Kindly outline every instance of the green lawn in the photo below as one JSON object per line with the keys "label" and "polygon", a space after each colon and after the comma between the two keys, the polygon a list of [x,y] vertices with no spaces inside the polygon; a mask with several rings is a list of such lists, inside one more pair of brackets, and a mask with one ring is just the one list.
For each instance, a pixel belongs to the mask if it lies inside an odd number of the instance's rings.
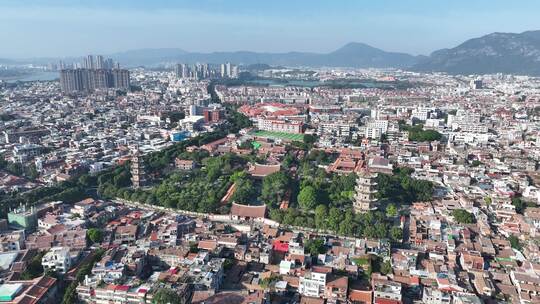
{"label": "green lawn", "polygon": [[254,132],[253,135],[261,137],[269,138],[280,139],[291,141],[298,141],[302,142],[305,135],[301,134],[297,134],[281,132],[259,130]]}
{"label": "green lawn", "polygon": [[371,262],[370,261],[368,258],[360,257],[362,258],[357,258],[353,259],[353,260],[357,266],[360,266],[367,265]]}

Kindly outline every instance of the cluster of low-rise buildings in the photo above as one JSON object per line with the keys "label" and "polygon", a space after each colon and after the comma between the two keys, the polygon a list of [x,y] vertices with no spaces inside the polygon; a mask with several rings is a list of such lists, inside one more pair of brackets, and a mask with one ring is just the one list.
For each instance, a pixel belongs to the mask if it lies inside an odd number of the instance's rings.
{"label": "cluster of low-rise buildings", "polygon": [[21,83],[4,87],[0,91],[2,102],[0,106],[2,113],[9,113],[10,120],[0,120],[0,152],[6,160],[28,169],[35,168],[37,176],[33,176],[31,181],[11,172],[0,172],[0,188],[10,192],[20,189],[31,189],[42,183],[52,183],[70,178],[85,172],[96,173],[126,160],[137,150],[144,154],[160,150],[176,142],[216,129],[224,121],[225,113],[222,105],[210,102],[210,96],[207,91],[208,81],[199,82],[177,78],[166,73],[154,74],[134,70],[132,74],[132,82],[142,89],[119,94],[114,90],[103,90],[81,95],[65,94],[61,92],[57,82],[39,82]]}
{"label": "cluster of low-rise buildings", "polygon": [[[212,156],[225,154],[256,155],[264,163],[250,163],[245,172],[256,180],[281,170],[285,155],[303,158],[305,149],[290,146],[300,141],[330,157],[328,162],[319,165],[328,173],[357,175],[352,207],[357,214],[380,208],[375,181],[377,174],[392,174],[397,167],[413,168],[412,178],[431,181],[435,186],[432,200],[401,207],[395,224],[403,230],[402,242],[337,236],[298,227],[284,227],[268,219],[266,207],[242,205],[229,200],[235,190],[233,184],[221,202],[230,205],[230,215],[196,214],[117,201],[87,199],[68,206],[59,201],[32,207],[21,206],[8,210],[7,219],[0,221],[0,302],[48,303],[54,301],[59,280],[46,276],[23,281],[26,266],[40,253],[44,272],[56,272],[68,278],[100,247],[106,252],[76,289],[78,300],[87,303],[146,303],[161,289],[173,289],[187,303],[440,303],[540,303],[540,191],[538,165],[540,158],[540,92],[536,78],[496,75],[474,77],[380,71],[324,70],[318,71],[320,80],[364,76],[394,83],[396,79],[420,84],[406,89],[309,87],[291,86],[215,86],[220,101],[239,105],[237,111],[252,120],[254,126],[199,146],[186,147],[186,152],[205,151]],[[142,167],[135,167],[134,145],[141,154],[160,150],[186,138],[219,129],[226,112],[222,104],[210,102],[209,81],[180,77],[166,71],[131,70],[132,85],[140,87],[125,94],[106,90],[83,95],[64,95],[56,82],[24,83],[2,87],[0,109],[12,116],[1,122],[0,152],[9,162],[35,166],[39,176],[31,179],[0,169],[0,190],[7,192],[23,191],[88,172],[92,174],[125,161],[132,160],[132,182],[143,184]],[[192,171],[203,165],[193,160],[176,158],[173,165],[177,170]],[[103,239],[92,245],[87,238],[88,229],[102,227]],[[324,253],[313,254],[305,247],[314,240],[323,240]],[[474,219],[466,224],[458,218],[456,210],[467,211]],[[289,209],[290,191],[279,209]],[[374,266],[391,268],[374,271]]]}

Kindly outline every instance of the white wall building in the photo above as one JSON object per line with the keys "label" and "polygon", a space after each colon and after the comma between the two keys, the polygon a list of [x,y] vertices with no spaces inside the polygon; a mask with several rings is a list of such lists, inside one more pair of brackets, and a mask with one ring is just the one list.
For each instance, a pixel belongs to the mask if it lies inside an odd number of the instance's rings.
{"label": "white wall building", "polygon": [[299,286],[298,290],[300,294],[311,297],[320,297],[324,295],[326,282],[326,274],[324,273],[310,272],[306,272],[305,275],[300,277],[299,282]]}
{"label": "white wall building", "polygon": [[428,118],[428,116],[432,109],[423,107],[418,107],[412,111],[412,118],[415,118],[422,121],[426,121]]}
{"label": "white wall building", "polygon": [[69,248],[65,247],[52,247],[50,251],[45,254],[42,259],[42,264],[44,269],[60,273],[66,273],[72,265],[72,261]]}
{"label": "white wall building", "polygon": [[425,287],[423,290],[423,297],[422,299],[423,303],[442,304],[450,304],[452,299],[451,294],[441,291],[437,289]]}

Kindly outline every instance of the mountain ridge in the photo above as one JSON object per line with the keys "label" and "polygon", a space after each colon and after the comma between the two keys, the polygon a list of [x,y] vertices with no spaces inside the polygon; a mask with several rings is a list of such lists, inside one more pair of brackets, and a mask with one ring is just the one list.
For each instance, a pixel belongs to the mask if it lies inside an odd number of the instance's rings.
{"label": "mountain ridge", "polygon": [[[267,64],[273,66],[304,67],[340,67],[363,68],[395,68],[423,72],[445,72],[451,74],[491,74],[498,73],[540,76],[540,30],[533,30],[520,33],[495,32],[482,36],[469,39],[454,47],[440,49],[433,52],[428,56],[420,55],[416,56],[400,52],[390,52],[359,42],[350,42],[331,52],[323,53],[291,51],[278,53],[266,52],[243,51],[192,52],[179,48],[146,48],[123,51],[107,55],[126,67],[147,66],[159,66],[164,64],[181,63],[193,64],[198,62],[216,64],[227,62],[245,65]],[[0,63],[9,64],[33,63],[45,64],[63,59],[65,62],[82,60],[82,57],[19,59],[0,59]]]}
{"label": "mountain ridge", "polygon": [[351,42],[336,50],[328,53],[301,52],[295,51],[278,53],[246,51],[219,51],[206,53],[198,52],[188,52],[181,49],[165,49],[167,54],[163,54],[163,49],[145,49],[129,50],[124,52],[111,54],[112,58],[118,60],[127,65],[154,65],[167,62],[173,62],[194,63],[198,62],[217,63],[230,62],[234,64],[242,64],[246,65],[263,63],[273,65],[296,66],[325,66],[366,68],[371,67],[385,68],[394,67],[406,67],[417,61],[416,56],[410,55],[405,53],[389,52],[373,47],[363,43]]}
{"label": "mountain ridge", "polygon": [[415,65],[411,67],[411,70],[429,72],[429,71],[444,72],[451,74],[491,74],[495,73],[518,74],[540,76],[540,31],[527,31],[520,33],[515,33],[495,32],[480,37],[469,39],[453,48],[442,49],[435,51]]}

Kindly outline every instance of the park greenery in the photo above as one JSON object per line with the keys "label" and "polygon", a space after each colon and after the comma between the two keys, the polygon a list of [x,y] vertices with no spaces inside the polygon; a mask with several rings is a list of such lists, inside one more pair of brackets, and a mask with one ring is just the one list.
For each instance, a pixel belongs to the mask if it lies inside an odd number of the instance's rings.
{"label": "park greenery", "polygon": [[433,185],[430,181],[414,179],[410,175],[415,171],[410,168],[396,168],[393,175],[383,174],[378,174],[376,179],[377,185],[377,198],[384,201],[388,201],[397,204],[410,204],[417,201],[428,201],[432,199]]}
{"label": "park greenery", "polygon": [[[142,202],[157,203],[157,198],[141,190],[135,190],[131,189],[129,162],[107,169],[95,175],[84,174],[75,178],[46,187],[42,187],[29,191],[17,193],[6,193],[0,192],[0,216],[5,217],[9,209],[13,208],[22,204],[27,205],[34,205],[52,201],[62,201],[66,203],[73,203],[89,197],[104,198],[113,198],[120,197]],[[185,156],[186,148],[190,146],[200,146],[224,137],[230,133],[236,133],[243,128],[249,127],[253,124],[247,117],[237,112],[230,106],[225,107],[229,113],[227,122],[217,131],[204,134],[175,144],[161,151],[149,154],[144,159],[148,173],[158,176],[165,168],[171,164],[176,157]],[[10,164],[1,157],[0,162],[0,169],[5,169]],[[208,156],[202,153],[190,156],[198,160]],[[197,209],[207,210],[205,202],[202,207],[197,206]]]}
{"label": "park greenery", "polygon": [[452,211],[452,216],[454,217],[455,221],[461,224],[471,224],[475,223],[475,218],[473,214],[465,210],[461,209],[456,209]]}
{"label": "park greenery", "polygon": [[291,197],[291,203],[293,207],[286,210],[276,209],[277,205],[270,204],[270,218],[286,225],[306,227],[335,232],[344,235],[374,238],[388,238],[399,243],[403,237],[402,229],[393,225],[394,219],[398,214],[400,206],[408,205],[416,201],[428,201],[432,199],[433,185],[430,181],[417,180],[411,177],[413,169],[400,168],[396,169],[393,175],[378,174],[377,181],[377,197],[382,205],[387,204],[386,212],[378,211],[372,211],[362,214],[355,214],[352,209],[356,183],[356,173],[341,175],[327,172],[318,166],[327,162],[328,156],[316,150],[312,150],[305,158],[294,162],[298,162],[298,181],[292,181],[290,188],[298,194]]}
{"label": "park greenery", "polygon": [[33,180],[39,176],[36,166],[32,163],[27,165],[24,165],[20,163],[10,162],[5,159],[4,155],[0,154],[0,170],[3,170],[13,175],[21,177],[25,177]]}
{"label": "park greenery", "polygon": [[152,303],[155,304],[185,304],[186,300],[182,297],[178,295],[178,293],[174,290],[170,288],[159,288],[155,293],[152,298]]}
{"label": "park greenery", "polygon": [[[188,152],[186,147],[201,146],[252,125],[251,121],[231,106],[226,106],[229,113],[227,123],[216,131],[207,133],[175,144],[161,151],[143,156],[147,173],[153,180],[151,187],[140,189],[131,189],[130,161],[107,169],[95,175],[85,174],[65,182],[23,193],[0,194],[5,202],[1,207],[4,214],[11,207],[21,204],[32,204],[58,200],[71,203],[90,197],[103,198],[121,198],[148,204],[204,213],[228,213],[232,201],[243,204],[266,204],[270,218],[283,224],[318,229],[343,235],[373,238],[388,238],[395,242],[402,242],[403,230],[395,225],[395,221],[402,207],[417,201],[427,201],[432,198],[433,183],[412,178],[413,169],[399,168],[391,174],[377,174],[377,197],[381,206],[378,210],[360,214],[354,213],[352,208],[357,177],[355,173],[345,174],[329,173],[323,168],[335,160],[335,156],[313,148],[316,137],[307,134],[302,142],[290,143],[282,163],[284,169],[258,180],[251,178],[245,171],[247,163],[259,161],[258,156],[227,154],[212,157],[207,151]],[[194,160],[200,167],[190,171],[170,170],[175,157]],[[101,231],[89,231],[88,238],[94,244],[102,239]],[[234,183],[236,190],[228,202],[220,202],[224,195]],[[280,209],[282,201],[289,201],[289,209]],[[289,169],[296,169],[294,176],[289,173]],[[298,154],[293,152],[299,149],[305,152]]]}
{"label": "park greenery", "polygon": [[516,212],[520,214],[524,214],[526,208],[531,207],[536,207],[536,204],[533,202],[528,202],[523,200],[519,197],[513,197],[511,201],[513,206],[515,207]]}
{"label": "park greenery", "polygon": [[384,262],[380,265],[380,273],[384,275],[386,275],[392,273],[392,266],[389,260],[388,260]]}
{"label": "park greenery", "polygon": [[516,236],[512,235],[508,237],[508,241],[510,242],[511,247],[517,250],[521,251],[522,249],[522,245],[520,241]]}
{"label": "park greenery", "polygon": [[[157,186],[148,191],[142,191],[136,196],[137,201],[161,205],[165,207],[174,208],[185,210],[210,213],[216,211],[219,207],[219,203],[221,199],[225,194],[235,178],[241,186],[241,193],[246,187],[245,183],[250,183],[244,178],[238,177],[232,178],[233,174],[240,172],[246,163],[246,160],[238,156],[231,154],[207,158],[203,160],[204,170],[195,170],[191,172],[180,173],[176,172],[167,177]],[[239,195],[246,195],[249,197],[249,193]],[[247,192],[252,191],[249,188]]]}
{"label": "park greenery", "polygon": [[230,200],[240,203],[247,203],[255,201],[256,189],[253,181],[249,178],[248,174],[244,171],[238,171],[234,173],[230,177],[229,181],[235,184],[235,191]]}
{"label": "park greenery", "polygon": [[30,261],[27,266],[24,270],[21,275],[21,279],[24,280],[31,280],[38,277],[42,276],[44,272],[44,269],[42,265],[42,259],[43,257],[46,253],[46,251],[41,251],[36,254]]}
{"label": "park greenery", "polygon": [[435,141],[442,139],[442,134],[434,130],[424,130],[422,124],[418,124],[413,126],[406,125],[404,122],[400,122],[399,126],[401,131],[407,131],[409,134],[409,140],[412,141],[422,142]]}
{"label": "park greenery", "polygon": [[395,204],[391,203],[387,205],[386,210],[386,216],[392,218],[390,217],[394,217],[398,215],[398,210]]}
{"label": "park greenery", "polygon": [[305,252],[310,254],[311,255],[315,256],[319,254],[323,254],[326,253],[327,249],[324,243],[324,240],[319,238],[320,239],[313,239],[309,240],[304,244]]}
{"label": "park greenery", "polygon": [[373,273],[380,273],[384,275],[390,274],[392,271],[392,267],[390,261],[385,261],[380,257],[376,255],[369,255],[365,257],[354,258],[353,262],[364,270],[361,273],[360,279],[364,281],[369,282]]}
{"label": "park greenery", "polygon": [[9,209],[16,207],[22,204],[31,205],[54,201],[62,201],[66,203],[73,203],[81,200],[91,195],[87,193],[88,188],[80,182],[81,178],[70,181],[66,181],[50,186],[38,188],[37,189],[21,193],[0,193],[0,200],[3,204],[0,204],[0,216],[5,217]]}
{"label": "park greenery", "polygon": [[261,281],[260,279],[259,285],[263,288],[268,288],[274,285],[282,279],[282,276],[273,274],[268,277],[264,278]]}
{"label": "park greenery", "polygon": [[481,161],[477,160],[473,160],[470,165],[472,167],[477,167],[483,164]]}
{"label": "park greenery", "polygon": [[306,210],[310,210],[316,207],[317,203],[317,193],[314,187],[310,185],[307,186],[302,188],[302,189],[298,195],[297,199],[300,207]]}
{"label": "park greenery", "polygon": [[87,261],[82,263],[77,271],[75,280],[70,283],[66,289],[61,304],[71,304],[78,303],[78,299],[76,289],[79,283],[83,281],[85,277],[90,274],[95,263],[99,261],[102,257],[105,252],[104,248],[98,248],[93,254],[91,258]]}
{"label": "park greenery", "polygon": [[91,228],[87,230],[87,238],[93,243],[101,243],[103,240],[103,232],[101,229],[95,228]]}
{"label": "park greenery", "polygon": [[286,197],[291,181],[290,176],[283,172],[277,172],[264,177],[262,183],[261,194],[259,199],[272,209],[279,207],[280,203]]}

